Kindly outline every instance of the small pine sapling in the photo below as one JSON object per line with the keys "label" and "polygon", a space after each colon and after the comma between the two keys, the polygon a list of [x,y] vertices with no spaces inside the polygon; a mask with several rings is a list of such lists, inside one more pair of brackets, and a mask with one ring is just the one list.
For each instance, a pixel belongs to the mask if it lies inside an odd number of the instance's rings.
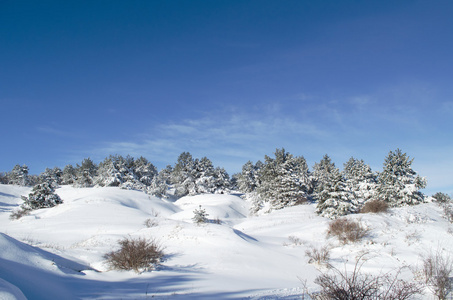
{"label": "small pine sapling", "polygon": [[199,209],[194,209],[194,216],[192,219],[194,222],[195,223],[198,225],[202,223],[207,223],[208,221],[208,215],[206,212],[206,210],[201,207],[201,205],[200,204]]}

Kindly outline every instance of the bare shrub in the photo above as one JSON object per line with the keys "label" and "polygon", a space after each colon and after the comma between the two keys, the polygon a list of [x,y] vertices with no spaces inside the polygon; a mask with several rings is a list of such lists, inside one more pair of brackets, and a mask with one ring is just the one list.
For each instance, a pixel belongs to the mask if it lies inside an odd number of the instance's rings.
{"label": "bare shrub", "polygon": [[424,280],[428,287],[432,292],[438,299],[446,299],[449,292],[452,288],[452,284],[450,280],[450,276],[453,271],[453,262],[451,257],[442,254],[442,253],[439,249],[436,253],[432,253],[422,258],[422,267],[421,272]]}
{"label": "bare shrub", "polygon": [[158,222],[155,220],[149,218],[145,220],[144,225],[148,228],[149,228],[153,227],[158,226]]}
{"label": "bare shrub", "polygon": [[119,250],[108,253],[104,256],[111,268],[119,270],[133,270],[138,273],[145,271],[154,269],[163,259],[164,255],[162,246],[154,240],[150,240],[143,238],[134,239],[130,238],[125,238],[117,243],[121,246]]}
{"label": "bare shrub", "polygon": [[299,237],[293,236],[288,236],[288,240],[294,245],[302,245],[303,243],[303,242]]}
{"label": "bare shrub", "polygon": [[19,219],[24,216],[27,215],[29,215],[31,210],[23,208],[19,208],[11,213],[10,218],[11,220],[15,220]]}
{"label": "bare shrub", "polygon": [[413,230],[415,231],[410,232],[405,235],[405,240],[408,244],[409,245],[414,244],[412,243],[420,242],[421,236],[421,235],[418,230]]}
{"label": "bare shrub", "polygon": [[299,246],[305,243],[304,242],[304,241],[298,237],[291,235],[288,237],[289,242],[285,242],[284,241],[283,246]]}
{"label": "bare shrub", "polygon": [[382,213],[387,212],[389,208],[388,203],[382,200],[379,200],[375,199],[373,200],[367,201],[361,209],[360,212],[363,213]]}
{"label": "bare shrub", "polygon": [[330,247],[326,246],[323,246],[319,248],[312,246],[304,252],[309,259],[308,263],[315,263],[320,265],[324,265],[331,266],[329,265],[330,253]]}
{"label": "bare shrub", "polygon": [[157,211],[153,209],[151,209],[151,214],[155,217],[159,217],[160,215],[161,214]]}
{"label": "bare shrub", "polygon": [[451,203],[447,203],[443,204],[443,209],[444,217],[451,223],[453,223],[453,204]]}
{"label": "bare shrub", "polygon": [[358,222],[353,220],[349,220],[345,218],[340,218],[330,222],[328,226],[327,236],[333,236],[337,237],[339,241],[345,244],[349,242],[356,242],[368,235],[369,230],[364,227],[363,225]]}
{"label": "bare shrub", "polygon": [[397,278],[400,272],[398,272],[394,275],[387,274],[375,275],[361,273],[361,267],[365,261],[363,253],[356,261],[353,271],[348,273],[346,270],[343,272],[333,267],[330,273],[323,273],[315,279],[315,283],[321,287],[321,291],[309,295],[312,299],[319,300],[363,300],[367,299],[398,300],[402,300],[409,299],[416,295],[421,294],[422,290],[422,286],[416,283],[411,283]]}

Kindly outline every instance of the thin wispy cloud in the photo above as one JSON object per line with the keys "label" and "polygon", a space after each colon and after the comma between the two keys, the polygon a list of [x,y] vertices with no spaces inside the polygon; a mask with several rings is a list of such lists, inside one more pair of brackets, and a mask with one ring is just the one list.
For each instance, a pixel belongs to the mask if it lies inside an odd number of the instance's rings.
{"label": "thin wispy cloud", "polygon": [[58,136],[63,137],[68,137],[72,135],[71,133],[65,130],[54,128],[56,127],[46,126],[39,126],[41,127],[37,127],[36,129],[38,132],[50,135]]}
{"label": "thin wispy cloud", "polygon": [[[312,124],[278,115],[265,115],[233,114],[226,116],[215,115],[199,119],[187,119],[177,123],[161,124],[151,129],[149,133],[142,133],[132,141],[122,142],[106,142],[92,151],[98,157],[104,157],[110,154],[129,154],[135,156],[143,155],[152,161],[158,162],[161,167],[167,164],[173,164],[176,160],[177,156],[184,151],[189,151],[195,156],[207,156],[220,165],[229,169],[236,169],[249,160],[262,159],[265,154],[269,154],[277,148],[284,147],[297,147],[300,140],[312,141],[325,137],[329,134]],[[287,140],[290,136],[294,137],[294,141]]]}

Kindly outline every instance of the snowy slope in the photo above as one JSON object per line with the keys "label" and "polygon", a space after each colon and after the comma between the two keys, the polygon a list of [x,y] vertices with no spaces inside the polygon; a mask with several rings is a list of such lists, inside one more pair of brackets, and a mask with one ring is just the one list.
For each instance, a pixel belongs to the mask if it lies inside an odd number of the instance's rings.
{"label": "snowy slope", "polygon": [[[0,299],[51,299],[145,299],[150,298],[213,299],[299,299],[304,290],[301,281],[306,281],[309,290],[316,290],[314,280],[324,267],[309,264],[304,251],[312,246],[331,245],[331,263],[339,269],[351,268],[355,257],[363,251],[369,252],[363,270],[374,273],[387,272],[401,267],[413,267],[420,262],[420,256],[440,248],[453,257],[453,227],[441,215],[441,209],[432,203],[411,207],[393,209],[387,214],[352,215],[347,218],[358,219],[371,230],[369,236],[361,242],[353,245],[342,245],[333,238],[326,238],[326,230],[329,220],[315,215],[313,205],[291,207],[260,216],[249,216],[247,203],[236,195],[202,195],[182,198],[175,202],[159,199],[138,191],[130,191],[117,188],[90,188],[78,189],[66,186],[56,190],[65,203],[53,208],[38,210],[18,220],[10,220],[9,215],[21,202],[20,195],[26,195],[31,189],[0,184]],[[104,254],[117,248],[117,241],[126,236],[156,238],[165,248],[166,258],[159,270],[140,274],[109,270],[105,263]],[[213,222],[199,226],[192,223],[193,213],[201,204]],[[414,276],[410,268],[405,268],[400,275],[409,280]],[[431,299],[427,292],[422,299]]]}

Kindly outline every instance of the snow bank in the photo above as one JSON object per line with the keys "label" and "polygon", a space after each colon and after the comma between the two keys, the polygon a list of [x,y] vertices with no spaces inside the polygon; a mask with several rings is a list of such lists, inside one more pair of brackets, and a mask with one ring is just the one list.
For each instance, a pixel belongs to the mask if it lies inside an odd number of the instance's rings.
{"label": "snow bank", "polygon": [[[142,192],[112,188],[82,188],[62,187],[56,191],[65,203],[52,208],[37,210],[18,220],[9,220],[9,213],[22,202],[19,195],[26,195],[30,188],[0,185],[0,298],[29,299],[143,299],[151,298],[208,299],[296,299],[303,294],[303,280],[310,290],[318,289],[313,280],[324,270],[322,266],[309,264],[305,252],[308,248],[328,245],[332,251],[330,263],[341,270],[351,268],[357,256],[365,251],[369,254],[362,270],[375,274],[383,273],[405,267],[401,277],[410,281],[414,277],[409,268],[419,265],[421,255],[440,248],[444,253],[453,257],[453,227],[442,216],[442,210],[434,202],[411,207],[394,208],[385,214],[364,214],[346,216],[360,222],[369,229],[369,235],[362,241],[355,244],[342,245],[333,237],[325,237],[329,220],[315,214],[315,205],[310,204],[285,208],[258,216],[249,216],[249,204],[236,195],[203,195],[184,197],[174,202],[150,196]],[[156,238],[165,248],[166,257],[158,271],[139,274],[110,270],[105,264],[104,254],[118,248],[118,240],[126,237]],[[198,226],[192,222],[193,213],[201,204],[212,222]]]}
{"label": "snow bank", "polygon": [[248,204],[239,197],[234,195],[210,194],[204,194],[206,195],[188,196],[184,197],[176,201],[174,204],[180,208],[182,212],[172,215],[171,219],[190,221],[194,215],[193,211],[200,206],[205,209],[209,216],[209,219],[218,219],[222,221],[235,221],[238,219],[244,219],[249,215]]}
{"label": "snow bank", "polygon": [[[16,291],[12,294],[16,297],[21,294],[17,292],[18,288],[27,295],[28,298],[35,299],[71,299],[72,292],[65,281],[65,274],[76,274],[81,272],[81,270],[90,268],[63,258],[56,255],[31,246],[18,241],[0,232],[0,278],[8,282],[5,286],[9,287],[9,290]],[[13,285],[16,289],[10,287]]]}
{"label": "snow bank", "polygon": [[0,299],[5,300],[26,300],[26,298],[20,290],[20,289],[6,281],[0,278]]}

